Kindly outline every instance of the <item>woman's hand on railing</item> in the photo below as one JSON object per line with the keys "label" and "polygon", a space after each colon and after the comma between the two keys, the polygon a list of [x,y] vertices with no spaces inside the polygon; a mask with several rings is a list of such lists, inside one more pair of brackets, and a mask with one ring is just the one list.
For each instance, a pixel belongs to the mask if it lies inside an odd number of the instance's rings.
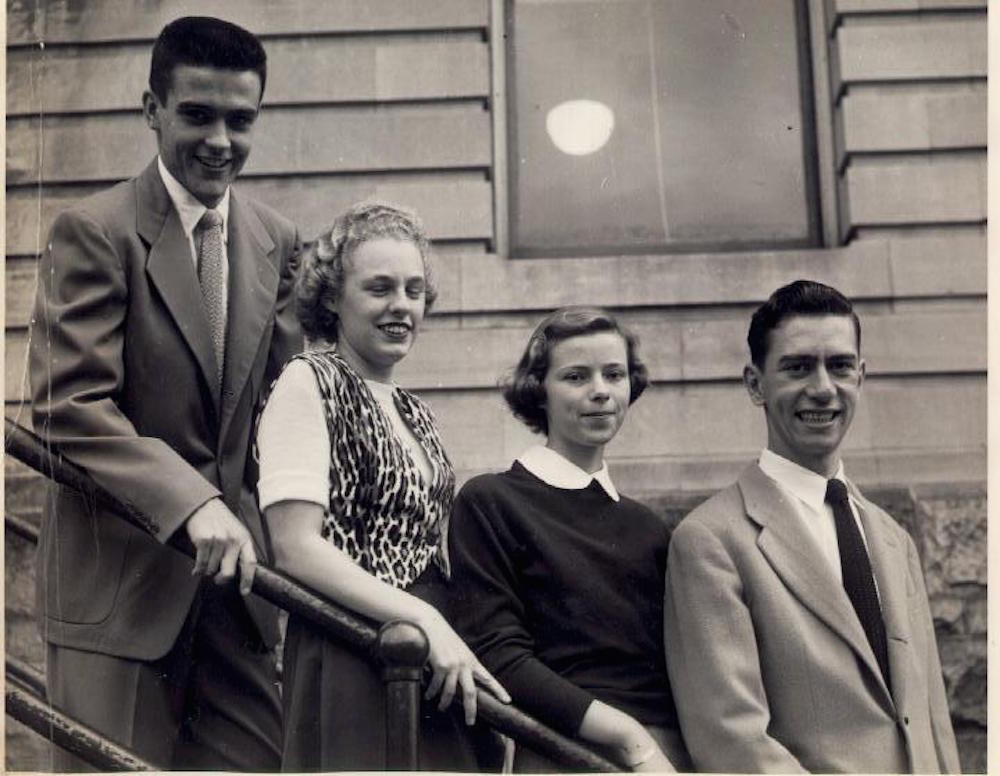
{"label": "woman's hand on railing", "polygon": [[659,747],[653,742],[653,751],[646,759],[632,766],[632,771],[637,772],[675,773],[676,769]]}
{"label": "woman's hand on railing", "polygon": [[417,623],[424,631],[428,639],[430,649],[428,662],[432,675],[425,694],[427,700],[439,695],[438,708],[443,711],[450,705],[456,694],[460,691],[467,725],[475,724],[477,708],[476,694],[477,682],[506,704],[510,702],[510,696],[502,686],[482,665],[471,650],[437,610],[429,606],[426,616],[420,617]]}
{"label": "woman's hand on railing", "polygon": [[588,741],[609,747],[616,751],[618,760],[632,771],[663,772],[676,772],[675,768],[663,752],[649,731],[633,717],[601,701],[595,700],[588,707],[578,731],[580,737]]}

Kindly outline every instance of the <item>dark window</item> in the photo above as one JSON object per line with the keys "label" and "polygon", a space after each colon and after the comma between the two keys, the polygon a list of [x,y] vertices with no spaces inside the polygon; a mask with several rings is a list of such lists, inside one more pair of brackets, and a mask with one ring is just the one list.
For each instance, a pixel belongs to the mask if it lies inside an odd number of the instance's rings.
{"label": "dark window", "polygon": [[603,253],[791,247],[818,244],[807,17],[804,1],[787,0],[508,0],[509,133],[511,252],[515,255],[577,255]]}

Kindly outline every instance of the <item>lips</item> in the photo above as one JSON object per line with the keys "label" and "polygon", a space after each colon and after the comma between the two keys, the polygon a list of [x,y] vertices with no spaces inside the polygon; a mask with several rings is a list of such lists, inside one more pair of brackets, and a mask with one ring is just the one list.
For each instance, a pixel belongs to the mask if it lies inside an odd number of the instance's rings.
{"label": "lips", "polygon": [[202,165],[212,170],[219,171],[225,170],[230,164],[232,160],[228,158],[214,158],[210,157],[196,156],[197,161]]}

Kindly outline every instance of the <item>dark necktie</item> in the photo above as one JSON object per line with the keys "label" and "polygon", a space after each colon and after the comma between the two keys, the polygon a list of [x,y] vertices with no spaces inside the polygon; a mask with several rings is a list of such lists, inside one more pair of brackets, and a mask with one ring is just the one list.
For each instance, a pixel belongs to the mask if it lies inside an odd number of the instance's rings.
{"label": "dark necktie", "polygon": [[198,223],[200,238],[198,254],[198,277],[205,309],[210,326],[220,386],[222,382],[224,357],[226,318],[226,296],[224,284],[223,265],[222,216],[216,210],[208,209]]}
{"label": "dark necktie", "polygon": [[888,654],[886,633],[869,558],[864,542],[850,506],[846,486],[840,480],[832,479],[828,481],[825,501],[831,505],[834,515],[844,587],[861,623],[878,663],[887,686],[891,687],[888,666]]}

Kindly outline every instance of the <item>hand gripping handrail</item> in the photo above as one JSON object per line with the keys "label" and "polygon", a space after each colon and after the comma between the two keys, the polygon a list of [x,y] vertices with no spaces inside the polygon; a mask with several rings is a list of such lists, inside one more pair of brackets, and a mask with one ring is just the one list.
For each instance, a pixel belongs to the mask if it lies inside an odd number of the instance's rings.
{"label": "hand gripping handrail", "polygon": [[[426,636],[417,624],[400,621],[378,624],[332,602],[263,563],[258,563],[251,592],[270,602],[311,622],[333,638],[343,642],[381,663],[387,688],[387,768],[415,770],[417,766],[416,751],[416,727],[419,723],[419,680],[427,649]],[[613,772],[621,768],[585,746],[555,731],[511,705],[502,703],[487,691],[477,689],[478,717],[496,730],[533,749],[571,770]],[[5,451],[28,466],[56,482],[77,490],[143,530],[150,531],[151,521],[133,506],[122,502],[99,485],[82,469],[30,431],[5,417]],[[25,521],[7,516],[5,524],[19,534],[37,542],[37,531]]]}

